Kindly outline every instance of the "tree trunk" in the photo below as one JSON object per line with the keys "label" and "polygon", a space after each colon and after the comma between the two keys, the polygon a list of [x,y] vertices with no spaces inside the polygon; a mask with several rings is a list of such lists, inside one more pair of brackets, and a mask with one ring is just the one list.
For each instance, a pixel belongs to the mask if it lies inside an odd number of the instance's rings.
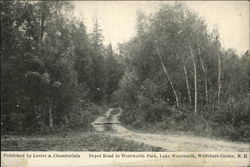
{"label": "tree trunk", "polygon": [[205,96],[206,104],[208,104],[208,95],[207,80],[207,72],[205,67],[203,61],[201,54],[201,52],[199,46],[198,47],[198,53],[201,65],[204,77],[205,92]]}
{"label": "tree trunk", "polygon": [[185,63],[183,59],[183,56],[181,56],[182,60],[183,67],[185,76],[186,85],[189,99],[189,103],[192,104],[192,102],[190,90],[188,78],[187,71]]}
{"label": "tree trunk", "polygon": [[41,48],[43,46],[43,42],[44,30],[45,26],[44,28],[44,24],[46,16],[44,11],[45,9],[45,4],[43,1],[41,8],[42,6],[41,14],[41,18],[40,23],[41,21],[40,26],[40,36],[39,40],[40,38],[40,42]]}
{"label": "tree trunk", "polygon": [[42,13],[41,22],[41,27],[40,38],[40,42],[41,48],[43,46],[43,42],[44,28],[44,17]]}
{"label": "tree trunk", "polygon": [[217,100],[218,108],[220,108],[220,100],[221,86],[221,60],[219,50],[218,53],[218,91]]}
{"label": "tree trunk", "polygon": [[49,127],[52,128],[53,128],[53,120],[52,109],[52,105],[50,105],[49,110]]}
{"label": "tree trunk", "polygon": [[195,88],[194,93],[195,98],[194,107],[194,112],[196,115],[197,111],[197,72],[195,58],[191,47],[189,41],[188,44],[189,49],[192,59],[194,70],[194,84]]}
{"label": "tree trunk", "polygon": [[170,85],[174,94],[176,103],[176,107],[179,108],[179,101],[176,91],[174,87],[171,79],[165,66],[163,62],[162,58],[160,54],[160,52],[158,48],[156,48],[157,53],[160,61],[161,63],[161,65],[166,75],[168,80],[170,83]]}
{"label": "tree trunk", "polygon": [[225,102],[227,102],[227,96],[228,96],[231,84],[229,83],[228,87],[226,91],[224,99],[225,99]]}

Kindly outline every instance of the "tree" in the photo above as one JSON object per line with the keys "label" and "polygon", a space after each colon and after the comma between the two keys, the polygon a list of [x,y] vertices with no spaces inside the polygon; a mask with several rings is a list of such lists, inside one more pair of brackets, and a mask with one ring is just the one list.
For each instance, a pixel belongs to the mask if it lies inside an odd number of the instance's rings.
{"label": "tree", "polygon": [[167,77],[173,91],[175,97],[176,103],[176,107],[178,110],[179,106],[179,100],[175,89],[172,81],[164,64],[162,58],[158,49],[159,48],[156,48],[158,56],[159,56],[159,59],[161,63],[161,65]]}
{"label": "tree", "polygon": [[107,100],[109,101],[111,100],[111,96],[116,89],[117,89],[119,84],[119,80],[120,80],[123,74],[123,70],[121,64],[119,64],[115,58],[117,56],[113,51],[112,46],[113,45],[109,44],[106,51],[106,59],[105,63],[106,69],[106,76],[107,84],[105,89],[106,89]]}
{"label": "tree", "polygon": [[183,67],[183,68],[185,76],[185,80],[188,94],[189,102],[191,105],[192,103],[192,101],[190,89],[188,77],[187,70],[184,60],[183,55],[181,56]]}
{"label": "tree", "polygon": [[97,102],[101,102],[102,100],[105,96],[106,78],[106,71],[105,67],[104,50],[103,41],[102,30],[101,30],[97,19],[96,18],[92,33],[90,34],[91,52],[92,63],[91,80],[91,85],[89,85],[93,94],[93,96],[92,98]]}
{"label": "tree", "polygon": [[[73,7],[67,2],[36,2],[32,3],[26,2],[3,2],[3,28],[6,36],[3,39],[3,53],[2,57],[4,69],[1,73],[5,78],[1,80],[2,86],[6,90],[3,94],[2,102],[4,109],[4,114],[3,127],[9,131],[13,130],[32,133],[31,132],[47,126],[52,128],[55,125],[59,125],[63,123],[63,118],[71,111],[70,107],[74,98],[74,91],[77,80],[73,66],[73,47],[71,41],[71,25],[69,12]],[[12,90],[8,94],[8,90]]]}
{"label": "tree", "polygon": [[188,41],[188,46],[190,53],[190,54],[192,58],[193,65],[194,71],[194,88],[195,86],[194,91],[194,99],[195,97],[194,104],[194,112],[196,115],[197,111],[197,99],[198,101],[197,97],[198,99],[197,94],[198,91],[197,88],[198,90],[197,85],[197,69],[195,60],[195,56],[194,55],[191,47],[189,42]]}
{"label": "tree", "polygon": [[222,87],[221,80],[221,65],[222,67],[221,62],[221,58],[219,49],[220,45],[219,41],[219,37],[220,36],[216,35],[216,39],[215,40],[217,41],[215,41],[217,45],[218,50],[217,48],[218,63],[218,88],[217,101],[218,107],[220,110],[220,102],[221,88]]}
{"label": "tree", "polygon": [[208,94],[207,79],[207,71],[204,64],[202,56],[199,45],[198,46],[198,55],[202,69],[204,77],[204,82],[205,92],[205,96],[206,104],[208,104]]}

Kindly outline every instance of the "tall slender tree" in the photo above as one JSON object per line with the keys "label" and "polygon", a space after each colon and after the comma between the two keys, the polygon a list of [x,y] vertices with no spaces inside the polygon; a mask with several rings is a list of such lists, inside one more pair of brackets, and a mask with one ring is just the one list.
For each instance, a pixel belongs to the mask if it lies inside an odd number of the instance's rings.
{"label": "tall slender tree", "polygon": [[185,76],[185,79],[187,90],[189,101],[190,104],[192,104],[191,92],[190,89],[188,77],[186,65],[185,64],[183,55],[181,55],[181,58],[184,72]]}
{"label": "tall slender tree", "polygon": [[176,106],[177,110],[179,107],[179,100],[176,90],[174,86],[171,78],[166,68],[162,59],[161,53],[160,52],[157,46],[156,48],[157,54],[161,64],[163,70],[166,75],[169,82],[172,90],[174,94],[175,98]]}
{"label": "tall slender tree", "polygon": [[221,71],[222,67],[221,69],[222,64],[221,63],[220,48],[219,36],[217,33],[216,38],[215,40],[217,49],[218,65],[218,78],[217,83],[218,81],[218,86],[217,101],[218,109],[220,109],[220,101],[221,89],[222,85],[221,80]]}
{"label": "tall slender tree", "polygon": [[196,65],[195,56],[194,56],[189,40],[188,42],[188,46],[190,54],[192,58],[193,65],[194,71],[194,112],[196,115],[197,111],[197,104],[198,98],[197,100],[198,96],[197,98],[198,91],[197,82],[197,69]]}
{"label": "tall slender tree", "polygon": [[205,93],[205,99],[207,105],[208,103],[208,94],[207,79],[207,71],[203,61],[202,55],[200,50],[200,46],[198,44],[198,55],[201,65],[204,77],[204,81]]}

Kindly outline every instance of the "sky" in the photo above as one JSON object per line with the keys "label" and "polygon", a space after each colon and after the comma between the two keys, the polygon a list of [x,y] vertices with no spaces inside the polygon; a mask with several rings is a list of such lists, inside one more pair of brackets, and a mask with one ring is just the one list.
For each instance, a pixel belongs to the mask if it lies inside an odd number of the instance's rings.
{"label": "sky", "polygon": [[[104,37],[104,44],[112,44],[115,49],[118,43],[125,42],[134,37],[136,30],[135,26],[136,24],[136,11],[140,10],[149,15],[157,11],[162,3],[173,3],[175,2],[163,1],[74,1],[75,8],[73,13],[76,18],[84,22],[88,33],[91,32],[95,18],[97,17]],[[205,20],[208,26],[208,30],[210,31],[215,28],[218,28],[220,35],[222,45],[225,49],[232,48],[236,49],[240,55],[249,49],[249,1],[185,1],[188,7],[192,9]]]}

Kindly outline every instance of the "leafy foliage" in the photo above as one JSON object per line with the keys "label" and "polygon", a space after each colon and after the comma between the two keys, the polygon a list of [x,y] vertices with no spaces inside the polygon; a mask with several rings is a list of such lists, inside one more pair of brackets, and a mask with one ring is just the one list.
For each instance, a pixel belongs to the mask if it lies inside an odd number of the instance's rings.
{"label": "leafy foliage", "polygon": [[[102,31],[97,19],[90,34],[86,32],[84,24],[72,16],[73,5],[69,2],[63,1],[40,1],[36,2],[4,1],[1,5],[2,36],[1,47],[1,128],[4,133],[45,133],[62,128],[89,128],[90,123],[105,110],[101,108],[111,105],[124,107],[124,111],[121,117],[122,121],[135,127],[152,130],[175,130],[190,131],[202,135],[210,135],[239,140],[241,135],[245,139],[249,139],[249,116],[250,58],[248,50],[244,55],[240,55],[233,49],[224,50],[221,46],[218,30],[209,32],[204,20],[182,3],[177,2],[172,5],[165,4],[153,15],[148,16],[142,12],[138,11],[136,36],[129,41],[119,45],[119,52],[115,53],[111,45],[104,46]],[[199,108],[197,114],[193,112],[194,108]],[[178,98],[179,106],[175,105]],[[221,67],[218,61],[219,57],[221,61]],[[197,91],[194,87],[197,82]],[[197,98],[197,107],[194,103]]]}
{"label": "leafy foliage", "polygon": [[[190,131],[202,135],[209,135],[239,140],[241,135],[248,140],[249,136],[246,131],[249,127],[249,123],[245,119],[249,114],[249,86],[247,85],[249,78],[249,63],[250,61],[248,52],[241,57],[232,49],[225,50],[220,46],[219,35],[217,30],[209,32],[204,20],[181,3],[176,3],[173,5],[162,5],[158,12],[153,15],[147,16],[140,11],[138,12],[137,25],[137,33],[135,37],[128,42],[120,46],[127,68],[124,76],[120,82],[120,87],[114,94],[120,97],[120,104],[125,108],[122,119],[124,123],[132,125],[135,127],[151,130],[173,130]],[[197,114],[193,114],[194,106],[194,70],[188,44],[190,46],[194,55],[194,63],[196,63],[197,77],[198,110]],[[218,85],[218,55],[220,55],[222,67],[221,81],[220,104],[217,103]],[[161,55],[163,63],[168,71],[171,81],[165,75],[159,59],[157,55],[157,47]],[[175,106],[175,99],[170,82],[172,82],[176,90],[177,95],[181,103],[177,109]],[[192,103],[190,105],[187,87],[187,81],[188,79],[191,95],[191,99]],[[183,65],[185,65],[187,74],[183,69]],[[206,103],[206,92],[208,96],[208,100]],[[205,81],[207,85],[207,93],[205,87]]]}
{"label": "leafy foliage", "polygon": [[2,52],[1,57],[2,63],[1,78],[2,98],[1,102],[2,106],[1,113],[1,129],[7,133],[32,133],[51,130],[64,127],[77,128],[81,127],[85,128],[89,126],[91,121],[97,116],[100,109],[93,103],[109,102],[113,92],[117,87],[123,71],[116,59],[111,46],[105,48],[102,43],[102,36],[100,27],[97,21],[94,26],[93,33],[87,34],[83,23],[76,20],[72,15],[73,6],[70,2],[56,1],[23,2],[15,1],[8,1],[1,3],[2,13]]}

